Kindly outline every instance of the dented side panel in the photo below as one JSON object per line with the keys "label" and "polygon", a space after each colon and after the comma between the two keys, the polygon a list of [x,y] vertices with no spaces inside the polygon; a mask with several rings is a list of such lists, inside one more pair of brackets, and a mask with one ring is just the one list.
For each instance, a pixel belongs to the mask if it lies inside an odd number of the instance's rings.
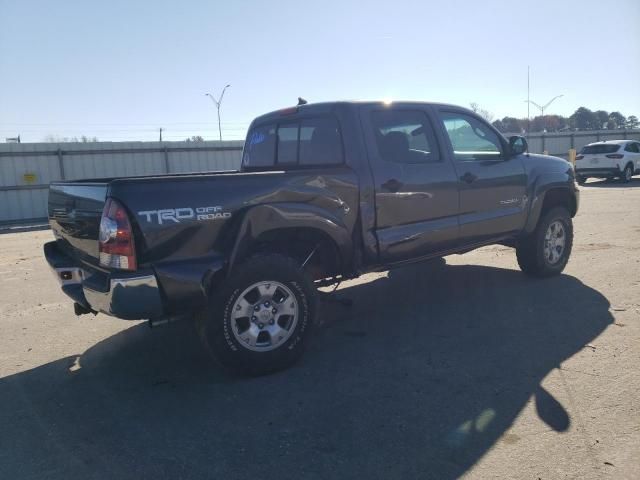
{"label": "dented side panel", "polygon": [[[347,166],[329,168],[261,173],[243,173],[220,176],[215,175],[173,178],[141,179],[125,179],[112,182],[109,195],[121,201],[129,211],[137,234],[138,259],[141,265],[203,256],[214,252],[228,257],[235,247],[238,233],[246,218],[250,218],[254,230],[266,231],[272,228],[285,226],[292,228],[313,225],[332,232],[326,219],[331,218],[345,231],[352,232],[357,220],[359,195],[357,175]],[[352,251],[351,237],[346,234],[333,239],[340,242],[339,247]],[[253,211],[258,206],[271,208],[271,214],[258,215]],[[284,211],[284,205],[289,205],[286,225],[282,225],[282,217],[275,213]]]}

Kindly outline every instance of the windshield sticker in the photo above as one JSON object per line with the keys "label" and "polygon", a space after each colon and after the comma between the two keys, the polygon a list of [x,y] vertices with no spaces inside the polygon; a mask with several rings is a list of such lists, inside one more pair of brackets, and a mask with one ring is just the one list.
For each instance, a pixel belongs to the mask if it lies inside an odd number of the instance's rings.
{"label": "windshield sticker", "polygon": [[252,133],[249,141],[249,145],[252,146],[256,145],[263,142],[266,138],[266,136],[263,132],[257,131],[256,131]]}

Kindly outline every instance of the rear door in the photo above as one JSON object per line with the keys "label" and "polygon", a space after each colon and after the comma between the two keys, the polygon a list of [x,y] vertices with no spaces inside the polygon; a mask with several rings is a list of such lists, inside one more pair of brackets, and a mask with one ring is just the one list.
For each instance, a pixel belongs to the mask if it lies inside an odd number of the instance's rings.
{"label": "rear door", "polygon": [[526,195],[526,177],[522,155],[511,157],[508,151],[508,146],[497,132],[483,120],[469,112],[448,107],[438,108],[439,127],[447,145],[448,154],[454,164],[457,175],[457,183],[460,193],[460,240],[462,244],[473,244],[504,236],[520,230],[524,224],[528,199]]}
{"label": "rear door", "polygon": [[619,144],[611,143],[597,143],[595,144],[585,146],[581,151],[581,156],[580,163],[576,166],[582,170],[597,172],[599,170],[606,172],[611,169],[616,169],[619,161],[615,157],[610,157],[610,155],[616,155],[619,151],[621,147]]}
{"label": "rear door", "polygon": [[458,191],[456,173],[449,159],[441,153],[441,148],[436,139],[432,123],[424,106],[390,106],[362,105],[360,112],[375,188],[376,220],[376,235],[378,240],[380,261],[384,263],[395,263],[427,255],[454,246],[458,236]]}

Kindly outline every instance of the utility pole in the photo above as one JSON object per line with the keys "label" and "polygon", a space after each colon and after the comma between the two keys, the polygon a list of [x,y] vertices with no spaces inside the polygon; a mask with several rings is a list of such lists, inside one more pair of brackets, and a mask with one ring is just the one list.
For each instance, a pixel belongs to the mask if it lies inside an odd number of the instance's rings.
{"label": "utility pole", "polygon": [[163,128],[161,128],[163,127],[159,128],[159,141],[162,142],[162,134]]}
{"label": "utility pole", "polygon": [[213,101],[215,105],[217,110],[217,114],[219,131],[219,140],[222,141],[221,125],[220,110],[221,105],[224,94],[227,88],[231,86],[230,84],[227,84],[222,91],[221,95],[220,96],[216,101],[216,98],[210,93],[205,93],[205,96],[207,96]]}
{"label": "utility pole", "polygon": [[528,64],[527,71],[527,139],[528,139],[530,131],[530,67]]}

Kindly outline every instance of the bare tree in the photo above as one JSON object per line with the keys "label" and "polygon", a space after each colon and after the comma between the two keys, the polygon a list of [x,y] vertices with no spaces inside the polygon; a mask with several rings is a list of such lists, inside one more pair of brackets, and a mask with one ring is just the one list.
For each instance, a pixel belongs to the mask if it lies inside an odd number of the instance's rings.
{"label": "bare tree", "polygon": [[73,142],[78,143],[91,143],[99,141],[97,137],[90,137],[83,135],[80,137],[64,137],[50,134],[45,136],[44,142],[51,143],[69,143]]}
{"label": "bare tree", "polygon": [[470,105],[471,110],[481,116],[488,122],[492,122],[494,116],[491,112],[486,109],[480,107],[478,103],[474,102],[471,102]]}

